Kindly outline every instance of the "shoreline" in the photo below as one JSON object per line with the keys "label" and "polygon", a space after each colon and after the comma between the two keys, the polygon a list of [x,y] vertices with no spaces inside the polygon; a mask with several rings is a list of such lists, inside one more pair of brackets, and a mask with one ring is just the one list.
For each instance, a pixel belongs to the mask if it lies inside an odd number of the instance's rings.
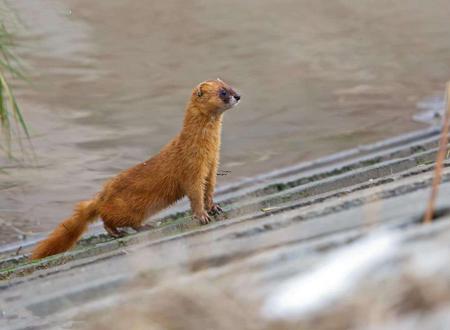
{"label": "shoreline", "polygon": [[[264,185],[274,181],[278,178],[317,167],[320,167],[337,162],[344,161],[353,157],[360,156],[385,148],[408,142],[433,136],[440,131],[436,125],[430,125],[430,127],[386,139],[370,144],[362,145],[313,160],[299,163],[270,171],[234,182],[223,184],[217,187],[216,194],[218,200],[222,200],[233,195],[233,193],[240,190],[245,192],[249,187],[251,191],[254,186]],[[23,249],[31,246],[47,236],[50,232],[38,233],[32,238],[5,244],[0,244],[0,255]],[[184,199],[175,205],[161,212],[146,223],[156,223],[167,217],[180,212],[185,212],[189,209],[187,201]],[[90,228],[88,233],[83,236],[85,236],[105,234],[100,222],[96,221]]]}

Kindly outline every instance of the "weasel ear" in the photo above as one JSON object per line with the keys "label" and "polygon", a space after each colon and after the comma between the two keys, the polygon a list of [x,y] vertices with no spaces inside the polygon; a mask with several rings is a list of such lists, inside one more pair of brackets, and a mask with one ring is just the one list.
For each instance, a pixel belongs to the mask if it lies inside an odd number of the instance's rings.
{"label": "weasel ear", "polygon": [[204,83],[203,82],[198,85],[197,86],[194,90],[195,94],[199,97],[201,97],[203,94],[202,87]]}

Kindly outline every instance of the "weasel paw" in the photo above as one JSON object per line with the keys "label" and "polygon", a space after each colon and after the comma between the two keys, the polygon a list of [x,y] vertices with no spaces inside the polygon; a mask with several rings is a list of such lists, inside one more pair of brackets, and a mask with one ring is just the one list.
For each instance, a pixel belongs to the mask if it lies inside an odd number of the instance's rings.
{"label": "weasel paw", "polygon": [[115,238],[119,238],[124,237],[127,233],[124,231],[118,230],[117,228],[104,225],[105,230],[107,231],[109,235]]}
{"label": "weasel paw", "polygon": [[222,208],[221,208],[219,204],[213,203],[211,207],[208,212],[209,215],[214,216],[214,215],[218,215],[224,212]]}
{"label": "weasel paw", "polygon": [[209,213],[203,212],[202,214],[198,215],[194,215],[194,219],[198,220],[201,225],[205,225],[211,222],[212,221],[208,214]]}

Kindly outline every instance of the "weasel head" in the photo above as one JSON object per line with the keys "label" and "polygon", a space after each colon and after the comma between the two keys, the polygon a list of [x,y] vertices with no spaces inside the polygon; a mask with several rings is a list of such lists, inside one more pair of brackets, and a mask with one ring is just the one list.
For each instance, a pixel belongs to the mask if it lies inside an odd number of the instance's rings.
{"label": "weasel head", "polygon": [[209,80],[201,83],[192,91],[191,104],[192,104],[203,113],[207,115],[216,115],[221,114],[225,111],[237,105],[241,98],[238,92],[229,85],[219,79],[214,80]]}

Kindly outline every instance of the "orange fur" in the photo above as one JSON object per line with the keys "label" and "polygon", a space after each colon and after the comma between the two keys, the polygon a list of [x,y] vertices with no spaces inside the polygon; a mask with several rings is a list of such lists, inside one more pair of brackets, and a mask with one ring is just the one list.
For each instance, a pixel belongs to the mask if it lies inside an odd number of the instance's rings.
{"label": "orange fur", "polygon": [[34,250],[31,259],[37,259],[46,256],[48,256],[63,252],[71,248],[76,243],[79,238],[86,230],[89,223],[97,218],[97,213],[96,206],[94,201],[88,201],[84,202],[80,202],[76,207],[73,215],[59,224],[46,240],[41,242]]}
{"label": "orange fur", "polygon": [[148,217],[166,208],[185,196],[189,198],[193,215],[202,225],[211,221],[210,216],[221,211],[220,207],[213,202],[219,156],[222,115],[224,111],[232,107],[239,101],[240,97],[230,86],[218,79],[201,83],[193,91],[186,112],[182,131],[156,155],[148,160],[122,172],[106,183],[103,190],[92,200],[78,204],[73,215],[58,226],[45,241],[40,242],[33,252],[31,259],[37,259],[63,252],[71,248],[87,228],[88,224],[100,216],[108,233],[114,236],[122,235],[118,228],[131,227],[137,231]]}

